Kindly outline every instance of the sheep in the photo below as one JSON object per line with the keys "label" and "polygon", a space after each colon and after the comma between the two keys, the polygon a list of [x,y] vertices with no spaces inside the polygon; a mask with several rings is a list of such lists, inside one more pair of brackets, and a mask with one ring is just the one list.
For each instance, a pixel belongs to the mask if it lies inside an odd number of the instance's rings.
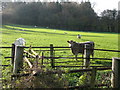
{"label": "sheep", "polygon": [[16,45],[23,46],[25,46],[26,41],[22,38],[20,38],[16,39],[17,40],[13,43]]}
{"label": "sheep", "polygon": [[67,34],[67,32],[64,32],[64,34]]}
{"label": "sheep", "polygon": [[70,47],[71,47],[72,52],[75,56],[77,61],[77,56],[80,52],[82,54],[82,58],[83,57],[85,45],[86,44],[90,45],[90,49],[93,49],[91,50],[90,51],[90,56],[91,54],[93,58],[94,54],[94,49],[93,51],[94,47],[94,42],[90,41],[84,42],[79,43],[72,40],[68,40],[70,41],[66,41],[68,42]]}
{"label": "sheep", "polygon": [[81,35],[78,34],[77,37],[79,39],[81,39]]}
{"label": "sheep", "polygon": [[36,28],[38,26],[35,25],[34,27]]}

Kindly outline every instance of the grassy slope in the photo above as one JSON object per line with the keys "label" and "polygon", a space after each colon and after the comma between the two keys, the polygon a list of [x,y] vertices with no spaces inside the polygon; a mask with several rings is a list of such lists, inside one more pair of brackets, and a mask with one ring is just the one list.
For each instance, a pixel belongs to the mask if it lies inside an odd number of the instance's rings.
{"label": "grassy slope", "polygon": [[[107,33],[101,33],[87,32],[69,31],[59,30],[51,29],[39,28],[35,28],[31,26],[13,25],[4,25],[2,29],[2,44],[0,46],[11,46],[11,45],[15,40],[16,39],[21,37],[25,39],[26,41],[26,46],[31,46],[29,45],[36,46],[49,46],[50,44],[54,44],[54,46],[68,46],[67,40],[74,40],[78,42],[93,41],[95,42],[95,48],[106,49],[112,49],[117,50],[118,48],[118,36],[117,34]],[[95,57],[107,58],[118,57],[118,53],[108,52],[95,51]],[[4,59],[5,56],[11,56],[11,50],[9,49],[2,49],[2,63],[3,65],[10,64],[10,59]],[[71,85],[77,84],[74,82],[78,82],[78,77],[76,78],[77,73],[73,74],[70,74],[70,77],[67,73],[66,77],[69,78],[66,80],[70,82],[68,83]],[[5,67],[7,68],[3,68],[2,72],[3,78],[4,79],[11,81],[10,78],[11,71],[9,70],[12,68],[8,67]],[[111,61],[103,60],[95,60],[91,62],[96,64],[94,65],[111,65]],[[68,50],[69,51],[64,51],[56,52],[56,55],[62,56],[63,55],[67,55],[65,56],[72,55],[72,53]],[[82,39],[77,39],[76,36],[77,34],[81,34],[82,35]],[[57,61],[67,61],[67,59],[60,59]],[[80,63],[76,62],[75,61],[74,65],[80,65]],[[62,65],[68,65],[73,63],[71,63],[63,64],[62,62]],[[49,54],[45,53],[45,56],[49,56]],[[65,31],[68,34],[64,34]],[[5,83],[8,84],[8,82]]]}
{"label": "grassy slope", "polygon": [[[68,46],[67,40],[74,40],[78,42],[93,41],[95,42],[95,48],[104,49],[112,49],[117,50],[118,48],[118,34],[106,33],[102,33],[86,32],[72,31],[68,31],[53,29],[39,28],[35,28],[31,26],[16,26],[4,25],[2,29],[2,45],[0,46],[11,46],[11,45],[15,40],[16,39],[21,37],[25,39],[26,41],[26,46],[31,46],[29,45],[36,46],[49,46],[50,44],[54,44],[54,46]],[[95,57],[110,58],[119,56],[118,55],[118,53],[106,52],[95,51]],[[77,34],[78,34],[82,35],[82,39],[78,39],[76,38]],[[66,32],[68,34],[63,34]],[[8,50],[7,52],[9,52]],[[5,27],[7,28],[4,28]]]}
{"label": "grassy slope", "polygon": [[[50,43],[53,43],[56,47],[56,45],[59,46],[64,46],[64,45],[68,46],[69,45],[65,42],[68,40],[75,40],[79,42],[90,41],[94,41],[96,44],[96,48],[111,49],[117,49],[118,47],[118,36],[117,34],[103,33],[94,33],[86,32],[70,31],[59,30],[51,29],[45,29],[30,27],[32,28],[25,28],[21,27],[9,26],[5,25],[10,29],[3,28],[2,31],[2,42],[3,40],[2,46],[10,46],[15,40],[15,39],[20,37],[25,38],[26,42],[27,40],[27,45],[33,44],[31,45],[36,46],[49,46]],[[77,33],[82,35],[82,39],[80,39],[80,40],[76,38]],[[69,33],[65,35],[64,32],[65,32]],[[24,29],[24,31],[21,30]]]}

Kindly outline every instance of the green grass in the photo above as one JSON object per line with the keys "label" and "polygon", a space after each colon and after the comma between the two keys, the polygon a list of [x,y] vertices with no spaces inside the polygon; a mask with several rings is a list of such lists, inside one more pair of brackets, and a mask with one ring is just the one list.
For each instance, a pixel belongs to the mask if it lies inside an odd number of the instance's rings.
{"label": "green grass", "polygon": [[[34,26],[16,25],[3,25],[2,30],[2,35],[1,33],[2,41],[2,42],[0,46],[11,46],[17,38],[24,38],[26,41],[26,46],[31,46],[29,45],[36,46],[50,46],[50,44],[53,44],[55,46],[68,46],[67,40],[74,40],[78,42],[93,41],[95,42],[95,48],[98,49],[119,50],[118,49],[118,34],[112,33],[103,33],[89,32],[75,31],[61,30],[55,29],[41,28],[39,27],[35,28]],[[100,51],[95,51],[95,56],[93,57],[100,58],[107,58],[118,57],[118,53],[114,52]],[[4,65],[9,64],[11,59],[5,59],[4,57],[12,56],[11,55],[11,49],[2,49],[1,57],[3,66]],[[92,62],[91,65],[100,65],[111,66],[111,60],[97,60],[99,59],[91,61]],[[64,57],[71,57],[72,54],[70,50],[64,50],[60,51],[56,51],[55,53],[55,56]],[[5,79],[9,79],[9,77],[7,77],[11,71],[8,70],[9,68],[10,67],[6,68],[3,67],[3,75]],[[74,60],[76,62],[72,63],[56,63],[56,65],[79,65],[83,64],[81,62],[77,62]],[[56,59],[56,62],[61,62],[71,60],[69,61],[74,61],[71,59]],[[82,39],[78,39],[76,38],[77,34],[78,34],[82,35]],[[43,54],[46,56],[49,56],[49,51],[47,51]],[[71,79],[71,80],[72,81],[68,80],[72,83],[76,80]],[[38,52],[41,56],[41,52],[39,51]],[[42,49],[38,49],[36,50],[40,50]],[[69,79],[71,78],[69,77],[68,77]],[[66,32],[67,34],[64,33]],[[26,50],[28,50],[27,48]],[[47,61],[46,59],[45,61]],[[71,73],[70,75],[72,75]]]}
{"label": "green grass", "polygon": [[[118,34],[112,33],[103,33],[89,32],[75,31],[61,30],[55,29],[41,28],[39,27],[35,28],[34,26],[16,25],[3,25],[2,32],[2,44],[0,46],[11,46],[11,45],[16,39],[21,37],[25,39],[26,41],[26,46],[31,46],[29,45],[36,46],[50,46],[50,44],[53,44],[55,46],[68,46],[67,40],[74,40],[78,42],[93,41],[95,42],[95,48],[98,49],[118,50]],[[118,53],[114,52],[100,51],[95,51],[95,56],[93,57],[100,58],[108,58],[112,59],[112,57],[118,57]],[[9,49],[2,49],[2,64],[8,64],[10,59],[4,59],[4,57],[11,56],[11,50]],[[61,57],[70,57],[70,55],[73,55],[70,50],[64,50],[60,51],[56,51],[55,55]],[[111,60],[101,60],[95,59],[97,60],[92,61],[91,65],[111,65]],[[82,35],[82,39],[78,39],[76,38],[77,34],[78,34]],[[69,59],[58,59],[55,61],[66,61]],[[49,57],[49,52],[45,52],[45,54],[44,55]],[[58,64],[58,63],[55,65],[68,65],[66,63]],[[81,62],[79,63],[75,62],[74,64],[81,64]],[[69,63],[69,65],[72,65],[74,63]],[[40,53],[42,52],[37,52]],[[41,50],[40,48],[39,50]],[[71,61],[73,61],[72,59]],[[65,34],[66,33],[68,34]]]}
{"label": "green grass", "polygon": [[[118,50],[118,34],[106,33],[99,33],[89,32],[73,31],[61,30],[55,29],[39,28],[40,27],[35,28],[34,26],[15,25],[3,25],[2,32],[2,42],[1,46],[11,46],[11,45],[16,39],[21,37],[25,39],[26,41],[26,46],[31,46],[29,45],[36,46],[50,46],[50,44],[53,44],[55,46],[68,46],[67,40],[74,40],[78,42],[93,41],[95,42],[95,48],[99,49]],[[112,52],[99,51],[95,51],[95,57],[107,58],[118,57],[118,53]],[[65,55],[71,55],[73,54],[69,51],[62,51],[57,54],[61,54],[61,53]],[[82,35],[82,39],[78,39],[76,38],[77,34],[78,34]],[[7,53],[10,51],[7,51],[6,54],[7,55],[11,55]],[[6,50],[3,50],[3,54],[4,53]],[[64,33],[66,32],[67,34]]]}
{"label": "green grass", "polygon": [[[23,38],[26,40],[26,46],[31,46],[29,45],[36,46],[49,46],[50,44],[54,44],[54,46],[68,46],[67,40],[74,40],[78,42],[93,41],[95,42],[95,48],[106,49],[112,49],[117,50],[118,48],[118,34],[106,33],[100,33],[88,32],[72,31],[59,30],[55,29],[38,28],[24,26],[16,26],[4,25],[2,29],[2,45],[0,46],[11,46],[12,43],[14,43],[15,39],[22,37]],[[82,35],[82,39],[78,39],[76,38],[77,34],[78,34]],[[65,31],[68,34],[64,34]],[[22,31],[23,30],[25,31]]]}
{"label": "green grass", "polygon": [[[74,31],[60,30],[56,29],[40,28],[39,27],[35,28],[34,26],[14,25],[3,25],[2,32],[2,44],[0,46],[11,46],[11,45],[16,39],[21,37],[25,39],[26,41],[26,46],[31,46],[29,45],[36,46],[50,46],[50,44],[53,44],[55,46],[68,46],[67,40],[74,40],[78,42],[93,41],[95,42],[95,48],[98,49],[118,50],[118,34],[112,33],[102,33],[88,32]],[[95,51],[95,57],[98,58],[107,58],[118,57],[118,53],[114,52],[100,51]],[[56,56],[63,56],[72,55],[72,53],[68,50],[66,51],[64,51],[56,52]],[[93,63],[97,64],[101,64],[106,65],[107,62],[110,66],[111,65],[111,61],[105,60],[94,60]],[[2,49],[2,55],[3,57],[8,56],[10,56],[11,52],[10,49]],[[78,34],[82,35],[82,39],[78,39],[76,38],[77,34]],[[45,55],[48,56],[49,56],[48,52],[46,52]],[[60,61],[65,61],[65,59],[60,59]],[[6,64],[5,60],[3,60],[3,64]],[[38,53],[40,53],[39,51]],[[68,34],[65,34],[66,33]]]}
{"label": "green grass", "polygon": [[[68,31],[53,29],[37,28],[32,27],[28,28],[15,26],[4,25],[2,29],[2,46],[11,46],[11,42],[12,44],[15,40],[16,39],[21,37],[25,39],[27,43],[27,46],[31,45],[34,46],[49,46],[49,44],[53,43],[55,47],[56,46],[68,46],[67,40],[74,40],[79,42],[90,41],[94,41],[96,45],[95,47],[97,48],[108,49],[118,49],[118,34],[106,33],[98,33],[84,32],[72,31]],[[77,39],[76,36],[78,34],[82,35],[82,39]],[[65,35],[64,32],[69,33]],[[5,27],[7,28],[4,28]],[[22,31],[23,30],[25,31]]]}

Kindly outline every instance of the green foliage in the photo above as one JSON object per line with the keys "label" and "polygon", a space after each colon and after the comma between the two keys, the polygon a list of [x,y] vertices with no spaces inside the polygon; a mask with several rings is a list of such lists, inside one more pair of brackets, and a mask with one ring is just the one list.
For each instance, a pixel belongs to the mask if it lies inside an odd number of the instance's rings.
{"label": "green foliage", "polygon": [[79,82],[77,84],[78,86],[82,85],[86,85],[87,81],[86,83],[87,76],[86,72],[85,74],[81,75],[79,79]]}
{"label": "green foliage", "polygon": [[112,71],[99,71],[98,73],[97,71],[96,80],[97,78],[97,83],[101,83],[102,81],[102,84],[108,84],[110,87],[111,83],[111,75]]}
{"label": "green foliage", "polygon": [[66,79],[69,83],[68,82],[69,86],[76,86],[76,82],[77,83],[79,78],[77,77],[80,76],[80,73],[72,73],[70,74],[65,74],[61,76]]}
{"label": "green foliage", "polygon": [[90,83],[90,78],[91,78],[90,74],[85,72],[86,73],[84,73],[80,76],[76,85],[78,86],[83,85],[89,85]]}

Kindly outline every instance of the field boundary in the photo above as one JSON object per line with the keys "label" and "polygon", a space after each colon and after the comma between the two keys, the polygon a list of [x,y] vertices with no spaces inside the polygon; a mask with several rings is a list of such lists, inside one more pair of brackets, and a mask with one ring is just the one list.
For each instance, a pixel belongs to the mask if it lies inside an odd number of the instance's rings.
{"label": "field boundary", "polygon": [[[52,43],[50,46],[51,47],[32,47],[18,46],[12,45],[12,47],[0,47],[1,49],[3,48],[7,49],[11,49],[12,53],[10,54],[13,56],[9,57],[4,57],[7,58],[12,58],[11,60],[13,67],[14,65],[13,69],[13,73],[15,74],[11,76],[14,77],[28,76],[32,73],[20,74],[17,72],[21,70],[19,69],[22,68],[23,60],[23,53],[25,53],[30,56],[30,58],[34,58],[35,60],[35,64],[37,66],[33,67],[34,65],[32,65],[32,64],[29,60],[29,57],[25,57],[27,58],[25,59],[28,64],[30,69],[36,73],[33,74],[32,72],[33,77],[34,76],[38,75],[42,73],[49,75],[47,74],[57,74],[62,73],[60,74],[64,73],[62,74],[71,73],[84,72],[88,72],[90,71],[92,75],[91,78],[91,86],[89,85],[86,87],[104,86],[106,86],[105,84],[97,85],[95,83],[96,72],[99,70],[112,70],[112,67],[102,66],[89,66],[90,59],[95,59],[108,60],[112,60],[114,59],[104,58],[91,58],[85,54],[84,56],[86,57],[76,57],[79,58],[84,59],[84,66],[76,66],[70,65],[72,66],[67,65],[67,66],[60,65],[60,66],[54,64],[57,63],[65,63],[63,62],[55,62],[55,59],[60,59],[58,58],[67,59],[65,58],[70,59],[75,59],[75,57],[55,57],[54,54],[55,48],[63,48],[64,49],[61,49],[62,50],[68,50],[64,48],[68,48],[69,51],[71,47],[54,47]],[[84,69],[76,69],[67,71],[63,71],[59,72],[54,70],[54,71],[43,72],[35,71],[36,68],[40,69],[38,67],[39,65],[38,64],[40,64],[41,69],[42,68],[46,68],[45,67],[44,59],[50,59],[49,65],[50,64],[52,68],[66,68],[77,67],[81,67]],[[50,51],[50,56],[48,57],[44,57],[44,53],[42,53],[42,56],[40,56],[33,50],[32,49],[35,48],[48,48],[50,49],[46,51]],[[95,49],[93,50],[103,51],[116,52],[120,52],[119,50],[113,50],[99,49]],[[79,88],[83,86],[77,86],[73,87],[71,86],[66,88]],[[26,48],[33,48],[28,51],[23,50]],[[92,49],[84,48],[84,52],[85,51],[91,50]],[[38,62],[39,59],[41,59],[40,63],[39,63]],[[6,65],[1,65],[4,66],[8,66]],[[115,82],[117,81],[112,81]],[[18,49],[15,49],[16,48]],[[17,56],[19,57],[16,57]],[[67,64],[67,61],[66,62]],[[90,68],[91,67],[93,68]],[[59,51],[60,49],[59,50],[58,50]]]}
{"label": "field boundary", "polygon": [[[102,49],[90,49],[92,50],[105,51],[118,52],[120,52],[120,50],[114,50]],[[54,48],[72,48],[70,47],[60,46],[58,47],[52,47]],[[42,47],[31,47],[34,48],[51,48],[49,47],[44,47],[40,46]],[[4,47],[0,47],[1,49],[4,48],[2,49],[7,48],[13,49],[11,48],[13,47],[6,47],[2,46]],[[22,47],[25,48],[31,48],[29,47]],[[84,49],[86,49],[85,47]],[[49,49],[48,51],[50,51]],[[62,50],[63,49],[61,49],[61,50]],[[68,50],[69,50],[70,49],[68,49]]]}

